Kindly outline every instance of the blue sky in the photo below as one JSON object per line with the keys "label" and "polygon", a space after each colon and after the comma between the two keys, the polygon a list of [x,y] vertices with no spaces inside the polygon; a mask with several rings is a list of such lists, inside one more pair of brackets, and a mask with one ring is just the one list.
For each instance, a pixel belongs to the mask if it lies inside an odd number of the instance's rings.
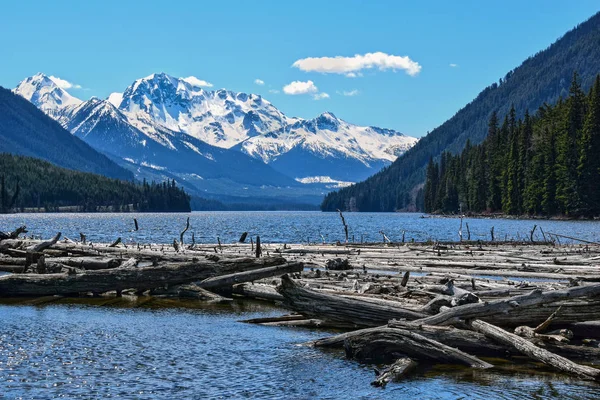
{"label": "blue sky", "polygon": [[[21,1],[3,2],[0,29],[0,86],[13,88],[25,77],[41,72],[59,77],[83,88],[69,90],[73,95],[85,99],[92,96],[105,97],[116,91],[122,91],[137,78],[159,71],[183,77],[192,75],[219,88],[261,94],[288,115],[311,118],[327,110],[350,122],[396,129],[414,136],[422,136],[443,122],[476,96],[483,88],[499,79],[529,56],[549,45],[567,31],[600,10],[598,1],[578,0],[573,2],[546,0],[488,2],[476,1],[311,1],[123,1]],[[292,82],[303,82],[293,85],[293,92],[308,91],[304,94],[285,94],[282,88]],[[294,62],[308,58],[320,59],[298,63],[304,68],[293,67]],[[354,57],[377,52],[385,53],[377,57]],[[348,57],[338,61],[320,58],[336,56]],[[348,78],[348,68],[358,76]],[[322,73],[325,68],[339,73]],[[256,79],[263,80],[263,85],[255,84]],[[384,64],[395,68],[380,69]]]}

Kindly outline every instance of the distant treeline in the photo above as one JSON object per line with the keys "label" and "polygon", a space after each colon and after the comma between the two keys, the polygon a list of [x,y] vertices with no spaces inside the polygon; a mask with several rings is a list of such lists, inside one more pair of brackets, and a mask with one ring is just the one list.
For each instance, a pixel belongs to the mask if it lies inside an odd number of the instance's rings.
{"label": "distant treeline", "polygon": [[59,167],[35,158],[0,153],[0,213],[39,209],[49,212],[65,209],[89,212],[101,211],[190,212],[190,197],[172,181],[157,183],[149,183],[145,181],[141,184],[109,178],[100,175],[75,171]]}
{"label": "distant treeline", "polygon": [[426,182],[421,196],[425,212],[455,212],[461,211],[484,212],[500,212],[511,215],[535,215],[579,217],[591,217],[600,215],[600,76],[596,77],[595,82],[587,95],[582,91],[578,76],[574,74],[568,97],[560,100],[555,106],[543,105],[533,117],[526,113],[524,118],[517,120],[514,106],[500,125],[496,113],[491,116],[488,128],[488,136],[482,144],[475,146],[468,143],[460,155],[443,153],[439,162],[430,159],[427,169]]}

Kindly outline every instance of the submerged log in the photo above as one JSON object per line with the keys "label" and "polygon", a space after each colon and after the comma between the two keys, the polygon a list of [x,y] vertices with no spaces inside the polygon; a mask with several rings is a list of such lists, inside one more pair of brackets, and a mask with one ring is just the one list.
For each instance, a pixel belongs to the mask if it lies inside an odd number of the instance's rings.
{"label": "submerged log", "polygon": [[260,269],[274,260],[268,258],[258,259],[248,259],[228,260],[228,262],[217,262],[207,259],[183,263],[161,264],[138,268],[117,268],[113,269],[78,272],[73,274],[25,274],[0,276],[0,296],[27,296],[66,295],[87,292],[102,293],[115,290],[134,289],[149,289],[169,285],[188,283],[239,270]]}
{"label": "submerged log", "polygon": [[317,292],[300,286],[285,274],[281,280],[281,284],[276,289],[284,298],[284,306],[309,317],[323,319],[332,323],[337,322],[345,326],[352,324],[358,327],[381,326],[392,318],[413,320],[423,318],[425,314],[412,310],[395,307],[386,306],[354,298],[350,298]]}
{"label": "submerged log", "polygon": [[546,350],[536,346],[527,340],[488,323],[476,319],[468,323],[470,327],[492,339],[505,345],[514,347],[519,352],[533,359],[544,363],[566,373],[577,376],[583,379],[596,380],[600,380],[600,369],[577,364],[568,359],[552,353]]}
{"label": "submerged log", "polygon": [[417,363],[411,359],[407,357],[402,357],[394,362],[391,366],[382,371],[376,370],[377,378],[370,384],[376,387],[380,387],[385,388],[388,382],[394,381],[398,381],[403,377],[416,368]]}
{"label": "submerged log", "polygon": [[366,361],[380,361],[382,356],[396,358],[401,355],[422,360],[436,361],[436,362],[466,365],[475,368],[491,368],[492,365],[476,357],[451,347],[432,339],[427,338],[415,332],[396,328],[382,328],[349,337],[344,342],[345,353],[351,358]]}

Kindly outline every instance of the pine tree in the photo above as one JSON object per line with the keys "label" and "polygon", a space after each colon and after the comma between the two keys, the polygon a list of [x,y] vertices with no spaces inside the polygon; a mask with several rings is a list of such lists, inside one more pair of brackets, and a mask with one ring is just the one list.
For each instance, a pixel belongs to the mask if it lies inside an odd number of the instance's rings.
{"label": "pine tree", "polygon": [[589,96],[588,111],[585,119],[582,137],[580,147],[580,156],[577,170],[578,174],[578,190],[581,200],[583,213],[589,216],[599,215],[600,211],[600,189],[598,182],[600,175],[600,74],[596,79]]}
{"label": "pine tree", "polygon": [[576,214],[580,206],[577,189],[578,145],[583,123],[585,96],[581,88],[576,71],[572,81],[567,102],[567,109],[563,119],[563,125],[559,136],[557,140],[557,183],[556,198],[560,207],[562,212],[567,215],[571,215]]}
{"label": "pine tree", "polygon": [[491,211],[495,211],[501,208],[501,161],[499,156],[502,143],[498,130],[498,119],[496,111],[494,111],[491,116],[488,126],[488,138],[486,142],[486,158],[488,167],[487,180],[488,184],[487,197],[487,208]]}

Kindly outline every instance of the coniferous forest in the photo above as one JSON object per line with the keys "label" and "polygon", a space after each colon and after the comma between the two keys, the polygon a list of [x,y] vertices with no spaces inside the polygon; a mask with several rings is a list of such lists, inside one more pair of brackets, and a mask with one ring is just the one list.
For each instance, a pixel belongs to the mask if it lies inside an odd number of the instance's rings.
{"label": "coniferous forest", "polygon": [[190,212],[190,197],[173,181],[158,183],[149,183],[145,181],[141,184],[106,177],[99,175],[71,170],[55,166],[45,161],[33,158],[0,153],[0,213],[5,213],[32,209],[51,212],[64,210],[93,212],[98,211],[127,211],[160,212],[165,211]]}
{"label": "coniferous forest", "polygon": [[600,215],[600,108],[600,74],[587,94],[582,89],[576,72],[572,80],[568,96],[560,99],[554,106],[544,104],[534,116],[526,112],[523,118],[517,119],[514,106],[501,122],[494,112],[489,120],[487,137],[481,145],[472,146],[468,141],[462,153],[455,155],[446,152],[441,155],[439,162],[430,159],[426,174],[426,182],[422,192],[423,208],[426,212],[501,212],[508,215],[533,215],[579,217],[592,217]]}

